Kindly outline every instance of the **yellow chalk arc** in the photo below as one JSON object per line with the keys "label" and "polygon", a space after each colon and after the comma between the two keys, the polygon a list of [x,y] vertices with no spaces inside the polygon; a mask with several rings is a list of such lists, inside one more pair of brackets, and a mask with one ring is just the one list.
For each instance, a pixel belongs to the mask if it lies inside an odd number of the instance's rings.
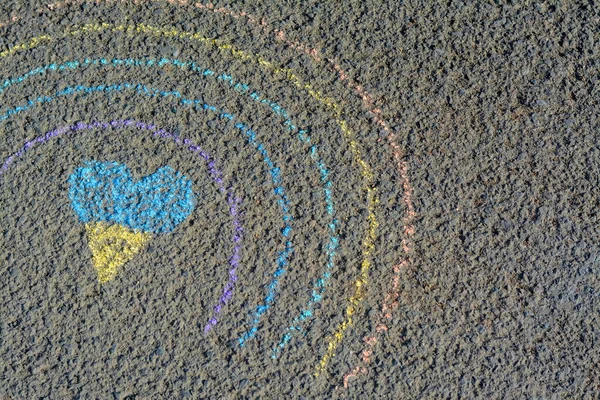
{"label": "yellow chalk arc", "polygon": [[[353,155],[354,160],[358,165],[364,181],[362,189],[367,193],[367,229],[362,245],[362,260],[358,277],[354,281],[354,293],[348,301],[346,308],[344,321],[338,325],[334,333],[328,340],[327,351],[316,366],[314,376],[319,376],[326,368],[335,351],[344,338],[346,332],[354,323],[354,316],[358,311],[365,299],[369,273],[372,266],[372,259],[379,223],[376,213],[379,202],[372,169],[362,157],[360,146],[356,139],[355,135],[346,122],[341,104],[334,99],[325,95],[311,84],[302,81],[292,69],[283,67],[277,67],[275,63],[267,60],[258,55],[239,50],[232,45],[213,38],[209,38],[198,33],[183,31],[172,28],[159,27],[143,24],[127,25],[123,24],[119,25],[107,23],[88,23],[77,29],[69,29],[60,37],[65,38],[70,36],[85,35],[96,32],[122,32],[129,35],[145,34],[150,36],[166,38],[175,38],[199,42],[224,52],[229,53],[235,58],[257,64],[265,69],[283,77],[298,89],[306,91],[312,98],[325,106],[334,118],[347,142],[347,144]],[[31,39],[27,42],[19,44],[0,52],[0,59],[15,55],[20,52],[32,49],[56,39],[48,35],[42,35]]]}
{"label": "yellow chalk arc", "polygon": [[89,247],[92,253],[92,261],[98,275],[98,281],[103,284],[115,278],[120,268],[132,259],[142,250],[147,242],[151,239],[152,234],[135,230],[116,224],[110,224],[103,222],[86,223],[86,231]]}

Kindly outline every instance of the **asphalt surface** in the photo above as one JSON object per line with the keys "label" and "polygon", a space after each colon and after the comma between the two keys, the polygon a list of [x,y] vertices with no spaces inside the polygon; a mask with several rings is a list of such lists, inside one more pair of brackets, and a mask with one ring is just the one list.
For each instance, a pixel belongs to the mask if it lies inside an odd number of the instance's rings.
{"label": "asphalt surface", "polygon": [[[100,1],[58,0],[51,2],[2,1],[0,11],[0,399],[281,399],[358,399],[443,398],[528,399],[600,398],[600,243],[598,182],[600,178],[599,98],[600,16],[593,2],[424,2],[380,1],[284,2]],[[99,264],[115,273],[98,275]]]}

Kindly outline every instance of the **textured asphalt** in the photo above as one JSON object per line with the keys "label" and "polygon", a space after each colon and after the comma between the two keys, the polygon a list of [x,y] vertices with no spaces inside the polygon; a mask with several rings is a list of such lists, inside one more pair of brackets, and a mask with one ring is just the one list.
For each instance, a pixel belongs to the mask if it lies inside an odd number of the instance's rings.
{"label": "textured asphalt", "polygon": [[[0,6],[0,399],[301,399],[476,399],[600,399],[600,228],[598,186],[600,178],[600,18],[594,2],[415,1],[241,2],[93,1],[1,1]],[[137,181],[167,165],[192,180],[197,201],[194,212],[170,232],[157,235],[107,283],[99,284],[83,224],[69,200],[69,176],[89,160],[125,164]],[[216,161],[211,165],[192,144]]]}

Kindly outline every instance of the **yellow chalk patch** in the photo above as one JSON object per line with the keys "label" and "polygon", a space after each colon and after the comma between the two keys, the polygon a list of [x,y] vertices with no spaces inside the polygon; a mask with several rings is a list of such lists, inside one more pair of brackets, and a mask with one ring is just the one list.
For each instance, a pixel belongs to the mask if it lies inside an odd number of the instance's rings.
{"label": "yellow chalk patch", "polygon": [[86,232],[94,266],[98,274],[98,279],[101,285],[115,278],[119,268],[128,262],[138,253],[139,253],[152,236],[151,234],[134,230],[118,225],[112,225],[102,222],[86,224]]}

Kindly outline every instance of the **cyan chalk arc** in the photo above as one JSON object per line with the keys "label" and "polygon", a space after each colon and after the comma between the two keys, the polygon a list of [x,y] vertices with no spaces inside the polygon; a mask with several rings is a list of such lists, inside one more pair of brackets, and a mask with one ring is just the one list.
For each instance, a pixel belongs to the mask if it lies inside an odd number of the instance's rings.
{"label": "cyan chalk arc", "polygon": [[[292,230],[291,223],[293,219],[290,213],[288,200],[281,182],[280,168],[275,165],[270,159],[266,148],[260,143],[256,141],[256,133],[243,123],[237,122],[233,126],[247,137],[248,142],[259,151],[268,167],[274,187],[274,193],[278,198],[277,203],[282,211],[283,227],[281,231],[285,247],[283,251],[279,252],[277,259],[277,269],[273,274],[273,278],[270,284],[263,304],[257,307],[251,328],[239,340],[241,346],[246,340],[254,336],[257,331],[257,324],[264,313],[271,307],[276,294],[280,276],[284,274],[289,263],[289,258],[293,251],[293,246],[289,237]],[[172,97],[178,99],[180,104],[193,107],[193,109],[213,112],[221,118],[231,121],[235,121],[235,117],[197,99],[189,99],[183,96],[177,91],[165,91],[153,88],[140,84],[133,84],[125,82],[120,84],[87,86],[80,85],[63,89],[50,96],[41,96],[22,106],[18,106],[8,110],[0,117],[0,121],[6,120],[12,116],[32,108],[36,105],[47,103],[57,98],[69,95],[82,94],[118,92],[129,90],[151,97],[161,98]]]}
{"label": "cyan chalk arc", "polygon": [[[378,207],[379,200],[372,170],[369,164],[364,161],[359,143],[356,141],[354,133],[348,126],[341,106],[335,99],[325,96],[311,84],[302,81],[291,68],[280,67],[258,55],[239,50],[233,46],[216,39],[204,37],[199,33],[181,31],[175,28],[156,27],[144,24],[126,25],[116,25],[108,23],[92,23],[84,25],[80,28],[68,31],[59,37],[64,38],[80,34],[85,35],[100,32],[121,32],[128,35],[136,35],[145,34],[157,37],[167,38],[182,39],[198,42],[227,53],[241,60],[250,62],[284,77],[287,81],[297,88],[306,92],[314,99],[326,107],[339,127],[344,137],[364,180],[362,189],[366,192],[367,211],[365,236],[361,244],[362,250],[362,261],[360,265],[360,271],[353,284],[354,292],[347,302],[344,321],[337,326],[334,333],[328,339],[327,350],[315,368],[315,377],[324,371],[337,348],[345,337],[345,333],[354,323],[354,317],[365,299],[369,273],[373,264],[373,256],[379,223],[376,211]],[[54,40],[50,35],[41,35],[23,43],[15,45],[4,51],[0,52],[0,58],[11,56],[19,52],[35,48],[46,42]],[[389,141],[391,131],[387,130]],[[259,306],[257,313],[261,311]]]}
{"label": "cyan chalk arc", "polygon": [[238,279],[237,272],[241,259],[241,242],[243,238],[243,226],[240,220],[239,206],[242,202],[242,198],[234,196],[232,188],[226,188],[222,177],[222,171],[216,167],[215,162],[202,148],[189,139],[182,139],[178,136],[163,129],[157,128],[153,125],[140,121],[130,120],[116,120],[108,122],[81,123],[52,130],[41,136],[25,143],[23,147],[4,161],[0,170],[1,177],[15,161],[23,156],[26,152],[39,145],[45,144],[54,138],[67,134],[71,134],[94,129],[106,130],[110,128],[116,129],[133,128],[149,132],[158,137],[170,140],[180,146],[194,153],[206,162],[209,173],[217,185],[218,189],[227,196],[230,215],[233,221],[232,237],[233,247],[233,253],[229,260],[230,268],[228,273],[229,278],[219,303],[219,309],[214,311],[213,319],[217,319],[222,307],[232,296],[235,283]]}
{"label": "cyan chalk arc", "polygon": [[[303,323],[314,315],[314,311],[315,305],[321,301],[324,292],[331,277],[331,273],[334,268],[334,259],[339,243],[337,235],[333,236],[336,230],[336,222],[335,218],[329,225],[329,229],[332,235],[327,247],[328,258],[325,270],[315,284],[311,293],[311,297],[298,316],[294,318],[290,326],[286,328],[282,337],[277,345],[273,347],[271,354],[271,358],[276,358],[281,351],[291,340],[295,333],[304,333]],[[311,157],[317,164],[321,172],[322,178],[324,181],[329,174],[324,164],[318,158],[315,146],[311,147]],[[328,203],[327,213],[333,214],[333,208],[328,206],[332,203],[331,181],[326,181],[324,191],[325,197]]]}
{"label": "cyan chalk arc", "polygon": [[[183,69],[188,69],[203,77],[212,77],[221,82],[225,82],[238,93],[246,95],[256,102],[267,105],[275,114],[284,118],[284,123],[291,132],[297,132],[299,140],[307,144],[311,144],[311,139],[305,130],[298,129],[289,117],[287,111],[275,102],[263,97],[259,92],[252,90],[248,84],[239,82],[230,75],[203,68],[193,62],[165,58],[157,59],[152,58],[140,59],[114,59],[108,60],[103,58],[93,59],[86,58],[82,61],[74,60],[58,64],[54,63],[33,69],[22,75],[15,78],[6,79],[0,86],[0,94],[12,86],[24,82],[30,77],[54,71],[74,70],[84,66],[141,67],[151,68],[156,67],[161,68],[167,65],[174,65]],[[335,267],[335,259],[339,242],[332,191],[332,183],[329,177],[330,173],[319,154],[317,145],[312,144],[310,148],[310,157],[315,163],[319,171],[326,205],[326,210],[330,218],[327,227],[329,231],[329,242],[326,246],[327,262],[325,270],[315,284],[310,297],[298,316],[293,319],[292,324],[284,332],[284,336],[273,350],[272,357],[276,356],[292,338],[293,334],[297,332],[303,332],[302,323],[313,316],[315,304],[319,303],[331,277],[331,272]],[[216,321],[212,318],[204,329],[207,333]],[[222,306],[222,301],[216,307],[219,311]]]}

